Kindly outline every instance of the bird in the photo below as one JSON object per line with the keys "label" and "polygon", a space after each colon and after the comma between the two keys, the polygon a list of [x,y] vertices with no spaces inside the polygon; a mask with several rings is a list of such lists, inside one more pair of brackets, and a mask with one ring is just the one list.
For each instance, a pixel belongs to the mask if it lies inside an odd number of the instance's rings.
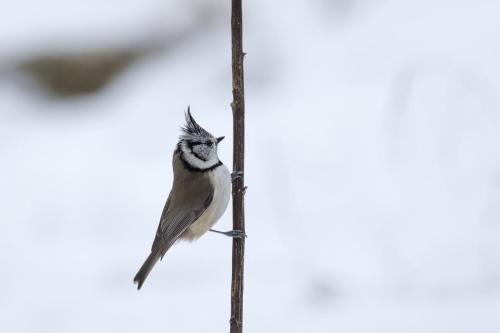
{"label": "bird", "polygon": [[241,171],[231,174],[228,169],[220,160],[217,153],[218,145],[225,137],[216,137],[200,126],[194,119],[189,106],[185,115],[185,124],[181,129],[181,134],[172,158],[173,176],[173,184],[162,213],[152,246],[151,252],[135,276],[134,281],[140,289],[154,266],[178,240],[193,241],[204,235],[207,231],[211,231],[235,238],[247,237],[242,231],[234,230],[225,232],[211,229],[223,214],[227,208],[231,193],[231,181],[241,176]]}

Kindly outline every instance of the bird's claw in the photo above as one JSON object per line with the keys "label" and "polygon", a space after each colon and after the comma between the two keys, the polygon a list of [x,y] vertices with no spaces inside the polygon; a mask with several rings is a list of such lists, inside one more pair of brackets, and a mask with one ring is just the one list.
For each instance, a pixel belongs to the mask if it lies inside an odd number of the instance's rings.
{"label": "bird's claw", "polygon": [[231,173],[231,178],[232,182],[236,181],[236,180],[241,178],[244,174],[244,172],[242,171],[235,171]]}
{"label": "bird's claw", "polygon": [[228,232],[230,237],[235,238],[247,238],[248,236],[243,231],[239,230],[232,230]]}

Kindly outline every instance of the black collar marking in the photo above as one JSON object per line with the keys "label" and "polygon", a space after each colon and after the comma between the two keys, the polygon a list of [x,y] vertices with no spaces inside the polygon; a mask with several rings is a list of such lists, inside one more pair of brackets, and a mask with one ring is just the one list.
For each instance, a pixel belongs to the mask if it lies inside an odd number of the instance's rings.
{"label": "black collar marking", "polygon": [[220,161],[217,162],[217,163],[210,167],[203,169],[195,167],[190,164],[185,160],[184,156],[184,152],[181,152],[180,154],[180,158],[183,163],[184,166],[188,171],[193,172],[206,172],[211,171],[222,165],[224,164]]}

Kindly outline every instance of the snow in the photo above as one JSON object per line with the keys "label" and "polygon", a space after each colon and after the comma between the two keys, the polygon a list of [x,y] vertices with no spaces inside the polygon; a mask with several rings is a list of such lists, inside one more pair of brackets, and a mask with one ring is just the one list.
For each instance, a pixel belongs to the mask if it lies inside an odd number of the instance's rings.
{"label": "snow", "polygon": [[[265,0],[244,3],[245,25],[247,128],[246,200],[247,228],[244,322],[246,332],[282,331],[287,332],[497,332],[500,327],[500,177],[500,124],[498,93],[500,86],[500,48],[497,40],[499,3],[495,1],[377,1],[355,0],[317,1],[291,0],[284,6]],[[86,41],[93,45],[142,39],[156,29],[180,29],[194,23],[199,6],[214,6],[214,23],[175,51],[137,63],[97,96],[58,101],[43,99],[0,77],[0,193],[1,207],[0,330],[6,332],[220,332],[228,329],[230,288],[231,241],[212,233],[193,243],[176,245],[156,267],[139,293],[131,280],[147,254],[172,180],[171,157],[183,118],[183,110],[190,104],[197,121],[216,135],[226,135],[220,151],[222,160],[231,167],[231,97],[229,7],[221,1],[190,1],[102,2],[47,1],[42,8],[35,0],[8,3],[6,19],[0,22],[0,51],[5,58],[49,45],[71,49]],[[229,231],[232,216],[228,210],[217,227]]]}

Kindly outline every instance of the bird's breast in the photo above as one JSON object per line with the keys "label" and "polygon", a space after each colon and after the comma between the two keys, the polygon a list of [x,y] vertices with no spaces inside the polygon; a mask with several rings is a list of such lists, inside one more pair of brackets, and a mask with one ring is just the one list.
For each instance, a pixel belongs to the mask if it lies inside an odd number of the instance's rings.
{"label": "bird's breast", "polygon": [[221,165],[215,169],[207,172],[207,176],[214,188],[214,195],[211,203],[203,213],[186,231],[181,238],[191,241],[197,239],[205,233],[216,223],[226,210],[230,198],[231,188],[231,179],[229,171],[225,165]]}

